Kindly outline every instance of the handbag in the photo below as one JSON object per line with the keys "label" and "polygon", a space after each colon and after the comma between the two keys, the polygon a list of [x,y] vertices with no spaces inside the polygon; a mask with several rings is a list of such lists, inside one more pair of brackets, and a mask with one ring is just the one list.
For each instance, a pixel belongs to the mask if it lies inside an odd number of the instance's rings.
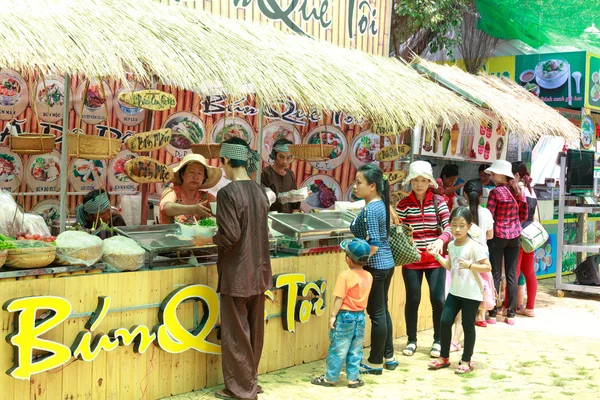
{"label": "handbag", "polygon": [[[433,200],[434,210],[436,215],[438,235],[440,235],[441,236],[444,232],[443,224],[438,211],[438,205],[436,197],[434,193]],[[448,253],[448,243],[444,243],[442,253],[441,255],[447,255]]]}
{"label": "handbag", "polygon": [[[492,274],[489,272],[482,272],[478,273],[471,270],[479,286],[483,296],[483,299],[481,304],[484,310],[492,310],[496,307],[497,303],[497,292],[496,292]],[[471,250],[471,257],[472,261],[476,261],[473,256],[473,252]]]}
{"label": "handbag", "polygon": [[[521,246],[524,252],[530,253],[536,250],[544,245],[547,241],[549,237],[548,233],[542,225],[537,221],[533,221],[530,225],[523,229],[521,236]],[[536,206],[539,214],[539,207],[536,200]]]}
{"label": "handbag", "polygon": [[421,255],[412,239],[412,227],[405,224],[398,225],[391,225],[390,228],[389,241],[395,265],[400,266],[410,264],[421,260]]}

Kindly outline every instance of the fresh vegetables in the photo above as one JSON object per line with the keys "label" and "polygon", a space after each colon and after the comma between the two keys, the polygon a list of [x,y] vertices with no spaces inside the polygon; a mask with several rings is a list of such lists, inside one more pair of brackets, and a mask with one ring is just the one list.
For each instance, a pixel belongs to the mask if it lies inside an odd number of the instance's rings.
{"label": "fresh vegetables", "polygon": [[198,222],[198,226],[203,227],[217,227],[217,224],[215,219],[213,218],[203,218],[199,221]]}
{"label": "fresh vegetables", "polygon": [[22,233],[18,234],[16,239],[17,241],[26,240],[40,241],[43,242],[51,243],[55,242],[56,238],[55,236],[42,236],[38,234],[34,234],[34,235]]}

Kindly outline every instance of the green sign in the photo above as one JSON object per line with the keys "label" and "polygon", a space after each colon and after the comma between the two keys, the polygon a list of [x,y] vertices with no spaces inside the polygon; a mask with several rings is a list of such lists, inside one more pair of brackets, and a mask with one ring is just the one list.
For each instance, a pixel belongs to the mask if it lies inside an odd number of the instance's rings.
{"label": "green sign", "polygon": [[530,92],[538,97],[551,107],[559,107],[582,108],[584,104],[584,99],[586,92],[586,52],[568,52],[564,53],[556,53],[515,56],[515,80]]}
{"label": "green sign", "polygon": [[593,109],[600,110],[600,56],[588,54],[588,64],[586,81],[589,89],[589,93],[587,93],[587,106]]}

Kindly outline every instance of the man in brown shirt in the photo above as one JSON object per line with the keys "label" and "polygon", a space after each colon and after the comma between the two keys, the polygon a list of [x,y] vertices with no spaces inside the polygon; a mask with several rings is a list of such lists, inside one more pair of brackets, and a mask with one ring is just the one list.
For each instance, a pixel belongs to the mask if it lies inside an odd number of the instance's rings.
{"label": "man in brown shirt", "polygon": [[273,160],[273,164],[264,168],[261,175],[261,184],[266,187],[271,189],[277,196],[277,201],[271,205],[270,210],[282,213],[290,213],[300,208],[300,202],[291,202],[287,200],[285,194],[290,191],[298,189],[295,176],[292,170],[289,169],[293,161],[293,157],[290,152],[288,147],[292,142],[284,138],[276,140],[270,155],[270,159]]}
{"label": "man in brown shirt", "polygon": [[214,238],[214,242],[218,247],[218,260],[217,265],[219,277],[218,290],[220,296],[222,363],[225,389],[216,393],[217,398],[257,399],[257,395],[261,390],[257,384],[259,363],[262,351],[264,336],[264,292],[272,286],[272,274],[270,260],[268,220],[269,202],[263,188],[250,179],[248,173],[256,170],[258,159],[256,152],[250,150],[246,142],[238,138],[233,138],[223,142],[220,155],[224,171],[231,182],[217,193],[217,216],[218,231]]}

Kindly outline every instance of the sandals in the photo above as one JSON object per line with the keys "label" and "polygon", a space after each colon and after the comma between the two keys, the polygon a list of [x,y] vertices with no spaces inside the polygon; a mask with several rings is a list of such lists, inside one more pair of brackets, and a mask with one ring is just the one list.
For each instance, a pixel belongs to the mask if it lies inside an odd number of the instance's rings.
{"label": "sandals", "polygon": [[365,382],[359,379],[356,380],[356,381],[352,383],[348,383],[348,388],[357,388],[361,387],[365,385]]}
{"label": "sandals", "polygon": [[467,362],[460,361],[458,366],[455,371],[455,374],[460,374],[458,375],[466,374],[470,372],[474,369],[474,363],[473,361]]}
{"label": "sandals", "polygon": [[461,346],[460,343],[453,341],[451,341],[450,350],[450,352],[457,352],[461,350]]}
{"label": "sandals", "polygon": [[481,327],[485,327],[483,328],[487,327],[488,322],[485,321],[487,320],[480,320],[482,321],[477,321],[476,320],[475,325]]}
{"label": "sandals", "polygon": [[449,358],[444,358],[440,357],[428,363],[428,369],[432,370],[436,370],[449,367],[451,364]]}
{"label": "sandals", "polygon": [[404,350],[403,348],[402,354],[406,356],[413,356],[417,348],[417,346],[416,342],[408,342],[408,343]]}
{"label": "sandals", "polygon": [[328,382],[326,379],[324,374],[320,376],[311,380],[311,383],[315,385],[323,386],[328,387],[332,387],[336,386],[336,383]]}
{"label": "sandals", "polygon": [[520,307],[516,310],[516,314],[525,316],[530,317],[534,317],[535,315],[534,309],[529,309]]}
{"label": "sandals", "polygon": [[440,358],[441,348],[441,347],[440,343],[436,342],[434,342],[430,351],[430,357],[433,358]]}
{"label": "sandals", "polygon": [[395,358],[393,358],[389,361],[385,361],[383,367],[388,370],[394,370],[398,367],[399,363]]}

